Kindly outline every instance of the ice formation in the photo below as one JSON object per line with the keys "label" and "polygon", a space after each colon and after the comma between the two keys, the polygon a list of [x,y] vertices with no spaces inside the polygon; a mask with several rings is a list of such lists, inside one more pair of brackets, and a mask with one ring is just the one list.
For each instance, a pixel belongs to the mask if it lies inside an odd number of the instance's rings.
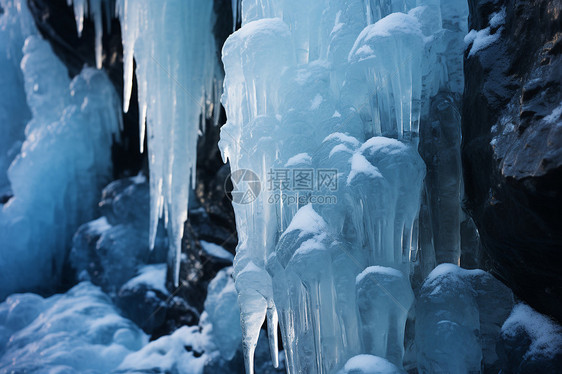
{"label": "ice formation", "polygon": [[204,126],[205,118],[212,114],[218,119],[220,82],[215,78],[218,73],[213,32],[214,25],[213,2],[205,0],[190,1],[178,0],[169,0],[165,2],[146,0],[68,0],[73,2],[77,27],[80,32],[84,17],[88,15],[93,18],[96,32],[96,60],[99,68],[102,64],[102,50],[101,39],[103,15],[113,15],[113,8],[121,23],[124,66],[124,111],[128,111],[133,83],[133,69],[136,62],[135,74],[138,86],[140,139],[141,151],[146,136],[149,160],[151,201],[150,214],[151,218],[149,240],[150,248],[154,246],[159,219],[163,219],[167,227],[170,240],[170,255],[174,263],[174,282],[178,286],[181,243],[185,222],[187,218],[189,191],[194,186],[196,158],[197,139]]}
{"label": "ice formation", "polygon": [[[266,318],[273,363],[278,362],[276,327],[280,324],[289,373],[337,373],[353,357],[363,353],[385,358],[400,370],[402,366],[404,328],[413,298],[409,277],[417,270],[419,248],[426,248],[429,258],[424,260],[424,277],[438,261],[458,263],[460,254],[460,136],[460,119],[454,99],[463,89],[462,60],[466,30],[467,4],[463,1],[418,0],[370,1],[359,0],[306,2],[291,0],[243,0],[239,5],[242,27],[227,39],[222,52],[225,73],[223,101],[227,114],[227,124],[222,128],[220,145],[225,162],[229,160],[237,188],[247,189],[245,199],[234,203],[239,241],[233,267],[239,299],[247,374],[254,373],[252,361],[261,326]],[[418,150],[418,144],[424,157],[431,154],[429,169],[445,173],[442,178],[427,179],[424,190],[432,190],[432,195],[422,194],[426,169]],[[431,217],[420,226],[418,213],[423,204]],[[444,129],[436,144],[431,137],[431,127]],[[444,107],[446,115],[438,117]]]}
{"label": "ice formation", "polygon": [[441,264],[430,273],[421,289],[416,308],[416,339],[418,372],[423,373],[461,373],[480,372],[482,367],[493,372],[493,366],[498,360],[496,349],[496,343],[499,339],[502,324],[510,313],[513,305],[513,295],[510,289],[490,274],[481,270],[466,270],[452,264]]}
{"label": "ice formation", "polygon": [[[20,103],[8,109],[8,130],[25,136],[20,149],[15,136],[6,138],[18,152],[7,172],[12,197],[3,204],[0,217],[0,300],[11,293],[32,288],[48,290],[59,280],[61,269],[71,238],[79,224],[93,218],[100,190],[111,176],[111,146],[119,131],[120,121],[118,98],[107,76],[101,71],[86,68],[71,81],[65,67],[54,54],[49,44],[39,36],[24,1],[6,0],[1,3],[4,12],[0,17],[4,27],[1,32],[10,34],[14,38],[0,38],[3,43],[10,43],[5,51],[9,54],[14,86],[8,88],[15,98],[24,91],[27,109]],[[25,133],[19,128],[28,110],[31,119],[25,126]],[[2,97],[2,105],[11,103],[11,99]],[[3,163],[7,159],[1,156]]]}

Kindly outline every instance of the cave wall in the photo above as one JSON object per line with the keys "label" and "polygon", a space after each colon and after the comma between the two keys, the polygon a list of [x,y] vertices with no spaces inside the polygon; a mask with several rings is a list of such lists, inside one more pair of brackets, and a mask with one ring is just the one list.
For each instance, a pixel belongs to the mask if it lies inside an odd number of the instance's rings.
{"label": "cave wall", "polygon": [[[465,207],[474,220],[479,230],[485,255],[489,258],[488,267],[514,290],[515,294],[538,310],[562,321],[562,141],[562,0],[469,0],[469,29],[484,30],[489,27],[486,47],[471,53],[474,44],[468,45],[465,54],[465,90],[463,104],[462,134],[463,138],[462,152],[466,198]],[[489,22],[496,15],[502,16],[505,11],[503,22]]]}

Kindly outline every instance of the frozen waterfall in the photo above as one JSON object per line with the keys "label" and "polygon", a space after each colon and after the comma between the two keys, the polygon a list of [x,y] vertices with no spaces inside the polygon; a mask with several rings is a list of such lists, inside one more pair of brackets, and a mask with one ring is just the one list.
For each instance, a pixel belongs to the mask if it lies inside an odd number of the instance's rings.
{"label": "frozen waterfall", "polygon": [[[228,119],[221,131],[220,147],[225,161],[230,162],[234,187],[233,196],[239,241],[234,266],[247,374],[253,373],[253,356],[262,325],[266,320],[273,365],[279,363],[277,329],[280,325],[288,373],[334,373],[356,365],[364,355],[401,370],[403,365],[405,327],[413,301],[412,279],[422,279],[440,262],[460,263],[461,192],[459,96],[463,87],[462,57],[467,24],[467,3],[460,0],[322,0],[311,2],[292,0],[233,0],[233,21],[241,20],[242,27],[228,38],[222,52],[225,74],[222,99]],[[72,0],[79,33],[85,16],[92,16],[96,32],[96,65],[103,66],[101,39],[105,16],[120,17],[124,51],[124,110],[129,109],[135,64],[139,91],[141,147],[146,136],[150,173],[151,207],[150,241],[153,246],[158,221],[162,218],[168,227],[171,257],[175,259],[174,282],[178,284],[180,247],[194,175],[197,139],[203,120],[219,109],[220,81],[214,54],[212,1]]]}
{"label": "frozen waterfall", "polygon": [[[462,1],[414,0],[279,1],[243,0],[238,6],[243,27],[230,36],[222,49],[225,72],[223,101],[227,114],[227,124],[222,128],[220,145],[224,160],[230,162],[234,187],[233,197],[239,241],[234,266],[239,301],[247,374],[253,373],[253,356],[262,324],[267,320],[272,360],[277,363],[277,325],[280,324],[288,373],[335,373],[353,365],[344,365],[353,357],[361,354],[382,357],[402,369],[404,349],[404,329],[413,300],[410,278],[415,271],[428,273],[437,261],[457,262],[460,242],[460,172],[455,157],[443,159],[449,148],[458,150],[460,138],[446,144],[447,135],[461,132],[456,102],[450,103],[451,115],[433,118],[462,91],[462,39],[466,32],[467,3]],[[430,175],[436,167],[444,170],[443,178],[423,181],[427,171],[417,147],[437,153],[434,164],[427,165]],[[420,229],[429,237],[424,266],[419,266]],[[444,127],[445,135],[436,145],[427,133],[426,126]],[[432,204],[433,195],[421,194],[427,188],[449,198],[443,205]],[[420,227],[419,214],[421,204],[427,205],[432,219]],[[435,226],[449,229],[449,237],[434,230]],[[453,256],[442,253],[453,250]]]}

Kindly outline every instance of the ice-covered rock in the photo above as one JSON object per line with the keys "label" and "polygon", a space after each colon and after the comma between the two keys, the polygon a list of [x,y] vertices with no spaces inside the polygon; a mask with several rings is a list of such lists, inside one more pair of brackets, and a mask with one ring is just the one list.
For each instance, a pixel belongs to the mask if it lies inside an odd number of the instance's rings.
{"label": "ice-covered rock", "polygon": [[[162,233],[157,237],[154,250],[150,250],[148,244],[149,212],[149,187],[147,181],[141,174],[135,177],[122,179],[113,182],[104,188],[99,205],[102,217],[81,226],[74,236],[72,248],[69,255],[70,264],[81,280],[89,280],[103,289],[114,297],[123,284],[136,275],[139,267],[148,263],[164,262],[166,258],[166,238]],[[164,277],[162,281],[165,281],[165,268]]]}
{"label": "ice-covered rock", "polygon": [[11,372],[41,373],[46,372],[78,372],[107,373],[117,368],[126,356],[142,347],[148,340],[147,336],[132,322],[120,316],[110,299],[97,287],[88,282],[82,282],[64,294],[45,298],[32,294],[15,294],[10,296],[0,306],[0,371]]}
{"label": "ice-covered rock", "polygon": [[562,327],[557,323],[548,317],[539,313],[523,302],[515,305],[509,317],[502,326],[501,333],[501,338],[498,344],[501,372],[525,373],[546,372],[555,372],[562,367]]}
{"label": "ice-covered rock", "polygon": [[[21,72],[16,74],[22,76],[27,102],[32,118],[26,125],[24,143],[7,172],[13,197],[1,207],[0,220],[0,300],[13,292],[34,289],[50,290],[60,279],[62,267],[73,233],[80,224],[94,218],[99,192],[111,175],[111,145],[118,136],[120,119],[118,98],[108,78],[103,72],[86,68],[71,81],[64,66],[53,53],[48,43],[37,35],[25,1],[8,1],[1,5],[8,11],[0,16],[8,23],[20,22],[22,29],[20,41],[25,39],[22,49]],[[22,91],[19,87],[14,92]]]}
{"label": "ice-covered rock", "polygon": [[480,270],[466,270],[451,264],[442,264],[435,268],[428,276],[421,288],[419,297],[416,303],[416,341],[418,370],[422,373],[457,373],[480,372],[482,367],[485,370],[497,370],[498,360],[496,344],[499,339],[501,326],[509,315],[513,304],[513,296],[512,291],[490,274]]}

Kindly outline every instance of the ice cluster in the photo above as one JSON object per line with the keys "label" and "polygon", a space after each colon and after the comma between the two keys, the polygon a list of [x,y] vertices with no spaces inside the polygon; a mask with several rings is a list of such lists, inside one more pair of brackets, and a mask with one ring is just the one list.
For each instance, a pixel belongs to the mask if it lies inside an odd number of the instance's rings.
{"label": "ice cluster", "polygon": [[[10,81],[8,86],[2,85],[1,114],[8,133],[2,140],[2,152],[9,150],[7,155],[0,155],[0,163],[3,168],[11,161],[7,173],[10,195],[3,203],[0,213],[0,300],[13,292],[33,289],[48,290],[59,281],[61,270],[70,241],[78,225],[93,218],[101,189],[108,181],[112,174],[111,145],[118,136],[121,118],[118,97],[110,81],[102,71],[86,68],[71,81],[62,62],[56,57],[48,43],[39,36],[25,1],[4,0],[0,3],[4,13],[0,15],[1,43],[7,44],[0,59],[8,72],[1,78]],[[22,101],[11,105],[15,99]]]}
{"label": "ice cluster", "polygon": [[[273,363],[278,362],[276,325],[280,325],[289,373],[334,373],[356,364],[350,358],[364,354],[385,359],[401,370],[405,325],[414,297],[409,277],[419,269],[418,255],[420,247],[428,253],[423,264],[422,278],[439,262],[458,263],[460,256],[460,117],[454,99],[463,89],[462,59],[468,11],[466,1],[412,0],[375,1],[351,0],[340,1],[246,0],[236,4],[243,26],[228,38],[221,52],[225,70],[223,101],[228,122],[221,130],[220,146],[224,160],[230,162],[234,187],[233,196],[239,241],[233,266],[239,298],[247,374],[254,373],[252,361],[261,326],[266,319]],[[427,171],[417,147],[431,155],[427,175],[441,175],[423,182]],[[425,206],[428,218],[420,225],[419,206]],[[430,138],[436,132],[423,126],[441,129],[442,139]],[[421,193],[431,187],[432,195]]]}
{"label": "ice cluster", "polygon": [[67,0],[73,4],[78,31],[82,29],[84,17],[89,16],[94,20],[96,39],[96,61],[99,68],[103,63],[102,49],[103,17],[117,16],[121,24],[124,66],[124,94],[123,108],[126,113],[130,104],[134,75],[138,85],[140,145],[142,151],[146,138],[150,175],[150,190],[151,196],[149,246],[154,247],[159,220],[163,219],[168,229],[171,255],[175,258],[174,281],[177,287],[179,279],[181,240],[188,213],[189,191],[194,187],[197,144],[197,139],[204,126],[204,119],[212,116],[218,121],[220,89],[220,71],[215,53],[216,49],[212,31],[214,24],[213,2],[206,0],[189,1],[181,0],[156,1],[150,0]]}

